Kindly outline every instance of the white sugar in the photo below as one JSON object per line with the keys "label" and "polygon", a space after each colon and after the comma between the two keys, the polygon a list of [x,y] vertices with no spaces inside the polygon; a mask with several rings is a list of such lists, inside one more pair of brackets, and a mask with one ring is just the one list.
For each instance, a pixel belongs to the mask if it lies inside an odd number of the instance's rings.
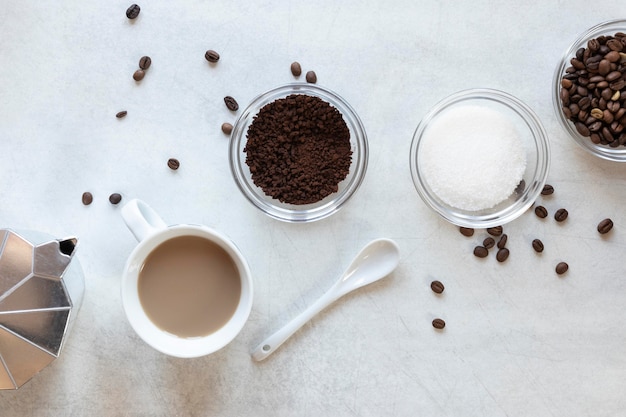
{"label": "white sugar", "polygon": [[436,118],[425,132],[420,150],[419,162],[425,179],[435,195],[449,205],[459,209],[473,211],[491,208],[509,197],[522,179],[526,166],[526,154],[520,137],[514,125],[507,116],[493,109],[472,105],[451,107]]}

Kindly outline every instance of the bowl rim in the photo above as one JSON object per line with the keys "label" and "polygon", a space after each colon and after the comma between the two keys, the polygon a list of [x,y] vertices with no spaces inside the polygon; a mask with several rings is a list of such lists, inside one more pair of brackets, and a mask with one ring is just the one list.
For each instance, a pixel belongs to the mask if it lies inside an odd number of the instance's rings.
{"label": "bowl rim", "polygon": [[[410,169],[414,186],[424,203],[449,222],[458,226],[476,228],[485,228],[504,225],[521,216],[537,199],[546,182],[550,166],[550,147],[547,134],[540,119],[532,109],[521,100],[510,94],[503,91],[489,88],[472,88],[459,91],[448,96],[438,102],[424,115],[414,132],[410,152]],[[428,187],[420,174],[418,155],[422,137],[429,124],[442,110],[463,102],[476,99],[487,100],[507,107],[519,115],[529,128],[536,148],[537,162],[533,175],[533,180],[531,184],[527,184],[522,195],[515,203],[497,211],[484,214],[479,214],[455,208],[440,202],[428,191]]]}
{"label": "bowl rim", "polygon": [[626,147],[612,148],[608,146],[595,144],[587,137],[582,136],[577,132],[573,123],[565,118],[562,109],[560,95],[560,88],[561,79],[566,69],[569,65],[569,61],[575,54],[576,50],[589,40],[596,37],[601,33],[608,31],[622,31],[626,32],[626,19],[613,19],[596,24],[578,35],[576,39],[566,47],[556,67],[553,75],[552,90],[552,97],[553,109],[560,124],[568,134],[582,149],[595,156],[609,161],[620,162],[626,162]]}
{"label": "bowl rim", "polygon": [[[295,82],[276,86],[254,97],[235,121],[230,137],[229,152],[229,163],[232,176],[237,186],[246,199],[269,217],[286,222],[297,223],[311,222],[327,218],[341,209],[350,198],[360,187],[367,171],[369,150],[366,132],[362,122],[355,110],[343,97],[328,88],[315,84],[303,82]],[[311,95],[321,98],[339,111],[351,132],[352,153],[352,161],[348,177],[338,184],[345,182],[345,187],[318,202],[305,205],[296,205],[284,203],[265,195],[261,188],[254,184],[246,171],[245,156],[243,152],[247,136],[247,129],[260,109],[267,104],[291,94],[302,94]]]}

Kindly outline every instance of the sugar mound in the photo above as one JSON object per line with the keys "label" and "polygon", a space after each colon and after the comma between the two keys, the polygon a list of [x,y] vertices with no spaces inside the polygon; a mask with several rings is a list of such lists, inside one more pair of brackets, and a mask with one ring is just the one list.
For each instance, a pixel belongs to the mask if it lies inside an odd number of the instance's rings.
{"label": "sugar mound", "polygon": [[420,149],[419,162],[425,180],[437,196],[449,205],[462,210],[475,211],[491,208],[509,197],[523,178],[526,166],[526,154],[520,137],[515,126],[504,114],[489,108],[473,105],[451,107],[436,118],[424,133]]}

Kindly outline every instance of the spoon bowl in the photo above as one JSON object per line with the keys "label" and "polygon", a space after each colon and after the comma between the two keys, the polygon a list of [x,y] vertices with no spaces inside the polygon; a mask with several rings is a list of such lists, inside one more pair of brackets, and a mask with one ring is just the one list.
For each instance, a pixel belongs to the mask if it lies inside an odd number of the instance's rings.
{"label": "spoon bowl", "polygon": [[353,260],[344,273],[334,285],[312,305],[295,318],[262,342],[252,351],[252,358],[258,361],[265,359],[277,349],[293,334],[318,313],[341,297],[359,288],[379,280],[390,274],[399,264],[399,251],[396,243],[389,239],[376,239],[367,244]]}

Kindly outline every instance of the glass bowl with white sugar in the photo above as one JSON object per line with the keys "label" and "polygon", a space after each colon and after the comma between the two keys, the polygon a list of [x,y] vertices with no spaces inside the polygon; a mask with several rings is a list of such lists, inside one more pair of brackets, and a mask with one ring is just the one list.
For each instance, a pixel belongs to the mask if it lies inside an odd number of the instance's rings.
{"label": "glass bowl with white sugar", "polygon": [[515,97],[502,91],[490,89],[470,89],[453,94],[436,104],[423,118],[415,131],[411,145],[410,158],[411,175],[417,192],[426,204],[445,219],[458,226],[477,228],[486,228],[505,224],[519,217],[533,204],[545,184],[550,164],[550,151],[546,133],[539,119],[532,109]]}

